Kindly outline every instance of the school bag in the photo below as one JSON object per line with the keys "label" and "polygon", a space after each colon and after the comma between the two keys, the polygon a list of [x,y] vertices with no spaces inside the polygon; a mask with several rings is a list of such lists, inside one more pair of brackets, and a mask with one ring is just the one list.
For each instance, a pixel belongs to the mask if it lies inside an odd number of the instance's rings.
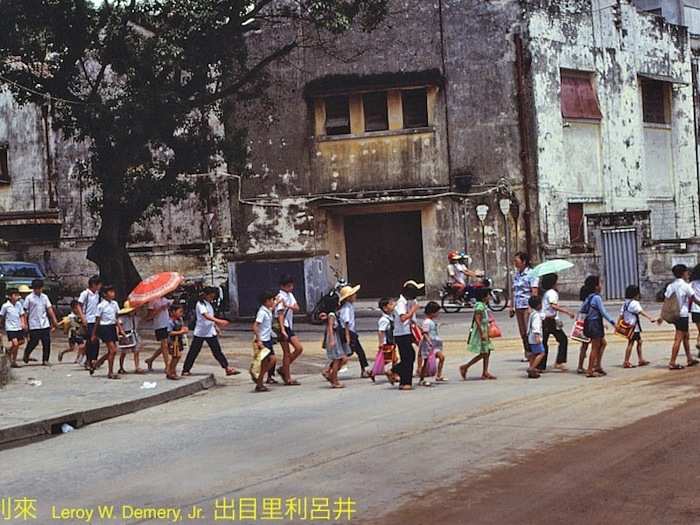
{"label": "school bag", "polygon": [[[632,324],[628,323],[624,320],[624,315],[628,310],[630,301],[626,301],[624,305],[623,309],[618,318],[615,325],[615,333],[629,339],[633,336],[635,329],[636,324]],[[639,321],[637,315],[637,323]]]}
{"label": "school bag", "polygon": [[660,317],[666,322],[670,324],[674,324],[676,322],[680,319],[680,308],[678,299],[675,292],[669,297],[665,297],[661,311]]}

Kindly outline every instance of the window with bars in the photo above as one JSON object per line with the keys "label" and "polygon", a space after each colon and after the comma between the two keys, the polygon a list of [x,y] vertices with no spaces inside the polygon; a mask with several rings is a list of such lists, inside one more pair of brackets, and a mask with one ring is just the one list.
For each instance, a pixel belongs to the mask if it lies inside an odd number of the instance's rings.
{"label": "window with bars", "polygon": [[334,96],[325,98],[325,131],[326,135],[342,135],[351,133],[350,122],[349,96]]}
{"label": "window with bars", "polygon": [[670,124],[670,83],[646,78],[641,78],[642,101],[643,119],[644,123],[661,124]]}
{"label": "window with bars", "polygon": [[601,120],[602,116],[593,84],[593,79],[591,75],[587,73],[562,71],[561,74],[561,100],[560,100],[562,116],[566,119],[586,119]]}
{"label": "window with bars", "polygon": [[403,126],[406,129],[424,127],[428,126],[427,97],[427,89],[419,89],[403,90],[401,93],[402,100]]}
{"label": "window with bars", "polygon": [[8,144],[0,144],[0,183],[10,183],[10,177],[8,161]]}
{"label": "window with bars", "polygon": [[375,92],[373,93],[367,93],[362,96],[365,127],[367,132],[388,130],[389,126],[388,121],[387,92]]}

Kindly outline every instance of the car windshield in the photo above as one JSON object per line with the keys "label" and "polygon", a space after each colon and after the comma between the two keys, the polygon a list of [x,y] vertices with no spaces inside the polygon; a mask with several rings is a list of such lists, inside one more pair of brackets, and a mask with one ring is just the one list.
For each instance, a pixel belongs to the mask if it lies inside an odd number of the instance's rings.
{"label": "car windshield", "polygon": [[44,277],[37,265],[29,263],[0,263],[0,272],[4,277],[19,278],[42,278]]}

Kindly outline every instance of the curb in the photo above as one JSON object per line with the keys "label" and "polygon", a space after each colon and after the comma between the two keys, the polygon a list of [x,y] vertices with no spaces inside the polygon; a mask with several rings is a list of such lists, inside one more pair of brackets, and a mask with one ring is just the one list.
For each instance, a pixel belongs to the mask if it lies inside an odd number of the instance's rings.
{"label": "curb", "polygon": [[7,428],[0,429],[0,447],[10,445],[15,442],[26,442],[61,433],[60,428],[62,424],[67,423],[75,428],[79,428],[94,423],[136,412],[193,394],[213,387],[216,383],[213,373],[209,374],[197,381],[146,397],[128,401],[114,405],[109,405],[92,409],[67,413],[60,416],[43,419]]}

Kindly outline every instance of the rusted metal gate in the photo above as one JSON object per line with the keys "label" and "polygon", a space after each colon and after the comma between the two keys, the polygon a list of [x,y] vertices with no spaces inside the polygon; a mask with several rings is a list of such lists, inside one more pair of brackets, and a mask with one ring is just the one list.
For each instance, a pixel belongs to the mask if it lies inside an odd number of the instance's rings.
{"label": "rusted metal gate", "polygon": [[605,293],[607,299],[619,299],[624,298],[625,288],[629,285],[639,285],[639,278],[637,240],[637,232],[635,228],[621,228],[612,230],[603,230],[602,235],[605,276]]}
{"label": "rusted metal gate", "polygon": [[421,217],[420,212],[397,212],[346,216],[344,223],[349,282],[362,285],[359,295],[365,298],[376,298],[386,296],[396,296],[400,291],[402,285],[406,280],[413,279],[423,282],[424,270]]}

